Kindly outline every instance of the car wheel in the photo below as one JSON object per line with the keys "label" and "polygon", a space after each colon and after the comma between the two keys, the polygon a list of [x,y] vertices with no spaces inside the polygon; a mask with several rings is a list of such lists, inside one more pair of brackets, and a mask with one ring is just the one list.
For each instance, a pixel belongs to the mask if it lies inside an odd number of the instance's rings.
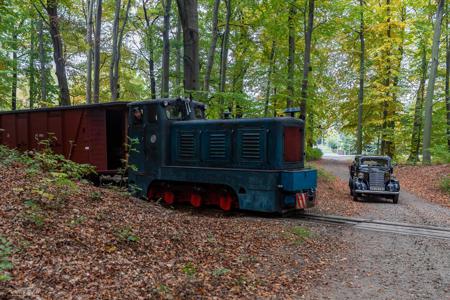
{"label": "car wheel", "polygon": [[393,198],[393,203],[396,204],[397,204],[399,199],[399,195],[394,195]]}

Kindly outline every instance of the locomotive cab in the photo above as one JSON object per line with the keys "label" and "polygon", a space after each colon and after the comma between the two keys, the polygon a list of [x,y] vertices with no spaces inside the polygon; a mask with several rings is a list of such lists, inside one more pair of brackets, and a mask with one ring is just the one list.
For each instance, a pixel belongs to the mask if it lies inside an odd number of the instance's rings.
{"label": "locomotive cab", "polygon": [[292,117],[274,118],[205,120],[204,115],[205,106],[199,102],[183,99],[163,99],[157,100],[129,103],[129,137],[136,147],[129,155],[129,164],[137,166],[134,171],[130,171],[129,182],[140,189],[138,195],[150,198],[161,198],[165,203],[188,202],[195,206],[206,204],[218,205],[226,211],[234,207],[247,210],[267,212],[277,212],[314,206],[316,183],[316,170],[304,169],[304,121]]}

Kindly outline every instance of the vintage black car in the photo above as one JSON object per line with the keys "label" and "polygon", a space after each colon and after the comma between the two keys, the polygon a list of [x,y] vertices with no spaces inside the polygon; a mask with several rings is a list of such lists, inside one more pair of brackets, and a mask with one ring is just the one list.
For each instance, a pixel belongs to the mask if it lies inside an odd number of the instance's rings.
{"label": "vintage black car", "polygon": [[393,176],[393,167],[390,156],[368,156],[362,155],[360,156],[356,156],[351,166],[349,166],[350,172],[349,186],[351,195],[353,196],[353,200],[357,201],[360,196],[376,195],[391,199],[393,200],[393,203],[398,203],[400,188],[399,181]]}

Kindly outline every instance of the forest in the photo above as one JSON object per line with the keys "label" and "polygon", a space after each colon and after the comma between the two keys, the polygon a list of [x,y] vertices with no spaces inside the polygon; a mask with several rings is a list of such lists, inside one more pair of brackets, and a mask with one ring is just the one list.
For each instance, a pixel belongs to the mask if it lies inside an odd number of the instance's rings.
{"label": "forest", "polygon": [[299,107],[307,125],[307,141],[310,149],[333,128],[350,141],[353,153],[374,153],[393,156],[399,161],[431,163],[448,162],[450,158],[450,53],[448,3],[444,0],[241,0],[32,0],[28,1],[0,0],[0,110],[9,110],[116,101],[133,101],[166,97],[188,96],[208,104],[208,118],[219,118],[228,110],[235,117],[263,117],[282,116],[286,108]]}

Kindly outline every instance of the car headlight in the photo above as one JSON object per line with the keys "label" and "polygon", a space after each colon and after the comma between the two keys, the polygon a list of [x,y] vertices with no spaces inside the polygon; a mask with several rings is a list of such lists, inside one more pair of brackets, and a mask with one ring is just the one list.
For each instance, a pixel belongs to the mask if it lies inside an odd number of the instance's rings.
{"label": "car headlight", "polygon": [[360,172],[359,172],[357,177],[360,179],[364,179],[364,173]]}

